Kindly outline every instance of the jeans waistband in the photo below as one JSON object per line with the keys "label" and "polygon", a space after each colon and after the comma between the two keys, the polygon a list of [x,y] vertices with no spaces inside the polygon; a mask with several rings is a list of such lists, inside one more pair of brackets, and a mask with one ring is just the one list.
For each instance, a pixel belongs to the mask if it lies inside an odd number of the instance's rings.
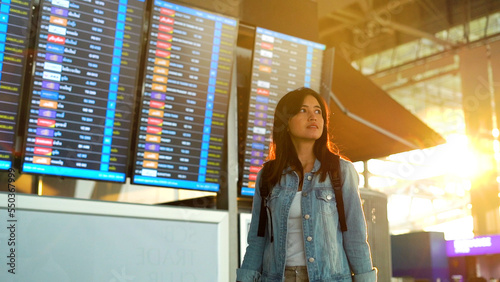
{"label": "jeans waistband", "polygon": [[303,271],[307,271],[307,267],[305,266],[286,266],[285,269],[285,271],[295,271],[299,272]]}

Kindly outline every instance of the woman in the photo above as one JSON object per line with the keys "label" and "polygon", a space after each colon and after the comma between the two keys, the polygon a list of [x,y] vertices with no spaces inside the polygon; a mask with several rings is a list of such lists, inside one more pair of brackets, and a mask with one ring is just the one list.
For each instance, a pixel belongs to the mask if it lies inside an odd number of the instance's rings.
{"label": "woman", "polygon": [[[358,175],[351,162],[341,159],[340,164],[342,189],[347,230],[343,233],[339,225],[335,196],[328,173],[333,170],[338,160],[328,136],[328,113],[324,101],[318,93],[308,88],[299,88],[288,93],[281,99],[276,107],[269,158],[257,176],[256,192],[253,200],[252,219],[248,236],[248,245],[241,268],[237,270],[237,281],[376,281],[376,270],[372,265],[370,250],[367,241],[366,224],[358,190]],[[260,196],[267,193],[268,197]]]}

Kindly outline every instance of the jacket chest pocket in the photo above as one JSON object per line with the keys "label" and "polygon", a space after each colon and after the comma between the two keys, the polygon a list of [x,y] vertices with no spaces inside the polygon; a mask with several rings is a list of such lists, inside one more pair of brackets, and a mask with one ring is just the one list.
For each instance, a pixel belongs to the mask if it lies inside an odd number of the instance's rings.
{"label": "jacket chest pocket", "polygon": [[334,192],[332,188],[329,187],[324,189],[315,190],[316,200],[318,206],[320,211],[324,214],[328,214],[328,215],[337,213],[336,198],[335,200]]}

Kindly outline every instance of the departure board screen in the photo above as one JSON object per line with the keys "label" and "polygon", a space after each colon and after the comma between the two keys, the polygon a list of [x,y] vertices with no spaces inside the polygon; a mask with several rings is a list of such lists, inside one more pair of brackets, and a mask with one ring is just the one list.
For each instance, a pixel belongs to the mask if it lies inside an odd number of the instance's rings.
{"label": "departure board screen", "polygon": [[235,19],[205,11],[158,0],[154,0],[152,9],[149,34],[147,63],[144,83],[145,87],[141,100],[140,119],[138,133],[136,157],[132,183],[139,184],[208,191],[218,191],[222,157],[230,86],[231,72],[237,34],[237,23]]}
{"label": "departure board screen", "polygon": [[22,170],[27,173],[43,174],[118,182],[125,182],[135,99],[138,62],[141,46],[145,2],[140,0],[45,0],[40,3],[40,20],[36,46],[25,148]]}
{"label": "departure board screen", "polygon": [[18,111],[19,99],[22,91],[24,67],[28,42],[28,30],[30,19],[31,1],[18,1],[2,0],[0,3],[0,170],[4,170],[9,169],[12,165],[13,160],[14,144],[16,133],[16,126]]}
{"label": "departure board screen", "polygon": [[319,92],[320,88],[322,55],[325,49],[324,45],[257,27],[256,32],[255,43],[253,56],[251,86],[245,146],[241,194],[249,197],[254,194],[256,177],[268,155],[275,108],[280,98],[290,91],[300,87],[309,87]]}

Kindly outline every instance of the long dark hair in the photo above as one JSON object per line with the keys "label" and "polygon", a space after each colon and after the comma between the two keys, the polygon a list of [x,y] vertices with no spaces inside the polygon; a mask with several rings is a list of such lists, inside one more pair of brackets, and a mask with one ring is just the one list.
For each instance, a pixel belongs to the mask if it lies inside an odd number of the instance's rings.
{"label": "long dark hair", "polygon": [[322,136],[314,142],[313,152],[315,156],[321,163],[319,171],[321,182],[325,181],[328,172],[332,170],[335,159],[339,154],[338,148],[331,142],[328,130],[329,118],[329,111],[323,98],[315,91],[309,88],[303,87],[289,92],[281,98],[277,105],[275,112],[272,136],[272,141],[270,145],[269,157],[269,161],[264,164],[261,186],[264,191],[269,192],[280,180],[284,169],[290,167],[298,172],[301,179],[303,176],[303,167],[297,155],[288,130],[288,120],[299,112],[306,96],[311,95],[317,100],[321,108],[323,120],[324,120]]}

